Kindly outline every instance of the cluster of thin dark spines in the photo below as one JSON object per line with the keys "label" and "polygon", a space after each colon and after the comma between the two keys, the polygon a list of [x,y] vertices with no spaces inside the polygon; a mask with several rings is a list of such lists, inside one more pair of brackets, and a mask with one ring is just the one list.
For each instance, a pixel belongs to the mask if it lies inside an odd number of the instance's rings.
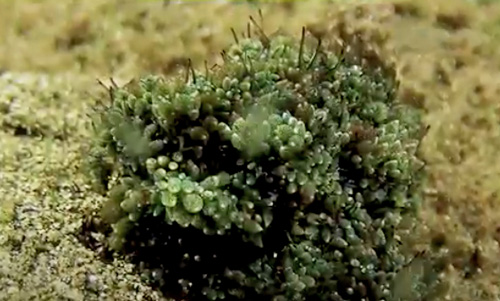
{"label": "cluster of thin dark spines", "polygon": [[418,198],[418,182],[422,164],[416,156],[419,139],[420,122],[416,112],[394,100],[395,79],[387,76],[383,68],[367,70],[323,49],[320,38],[314,47],[307,46],[303,27],[300,44],[286,37],[268,37],[257,22],[251,17],[258,39],[251,38],[249,24],[247,36],[238,37],[233,29],[235,44],[222,54],[224,65],[210,69],[205,61],[205,74],[197,73],[189,59],[185,76],[168,81],[150,76],[122,87],[112,83],[109,95],[112,101],[103,111],[97,124],[99,162],[107,162],[117,176],[102,212],[103,220],[112,226],[109,247],[127,253],[150,268],[155,279],[174,295],[198,299],[248,299],[262,297],[279,300],[383,300],[389,298],[391,280],[404,263],[395,232],[403,215],[412,210]]}

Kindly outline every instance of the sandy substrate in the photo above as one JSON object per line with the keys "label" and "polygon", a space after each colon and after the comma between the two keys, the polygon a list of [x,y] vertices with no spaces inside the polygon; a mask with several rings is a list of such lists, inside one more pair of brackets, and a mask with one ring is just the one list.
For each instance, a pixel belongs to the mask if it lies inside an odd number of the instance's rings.
{"label": "sandy substrate", "polygon": [[258,17],[257,7],[262,7],[265,31],[299,35],[301,26],[307,25],[315,34],[323,36],[327,47],[336,48],[338,38],[352,36],[367,43],[382,56],[395,61],[401,83],[400,98],[423,109],[426,122],[430,128],[421,148],[421,154],[428,164],[428,177],[419,230],[411,239],[413,251],[432,250],[430,257],[440,262],[447,287],[444,299],[450,300],[498,300],[500,296],[500,158],[500,54],[498,50],[500,34],[500,4],[479,5],[466,2],[429,0],[348,5],[323,1],[261,5],[223,2],[181,4],[156,1],[55,1],[0,0],[0,110],[0,300],[162,300],[161,295],[147,286],[131,265],[118,258],[111,262],[105,262],[77,240],[84,218],[98,209],[104,198],[91,188],[83,168],[89,145],[88,114],[102,91],[96,80],[112,77],[123,83],[134,77],[149,73],[173,74],[184,71],[183,63],[190,57],[196,66],[202,67],[205,59],[212,64],[220,62],[219,51],[232,42],[231,27],[237,32],[245,31],[249,14]]}

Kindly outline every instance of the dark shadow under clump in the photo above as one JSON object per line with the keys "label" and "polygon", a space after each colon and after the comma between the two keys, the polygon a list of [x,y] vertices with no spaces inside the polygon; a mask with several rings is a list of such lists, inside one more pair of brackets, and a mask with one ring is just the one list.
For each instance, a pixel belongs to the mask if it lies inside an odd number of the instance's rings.
{"label": "dark shadow under clump", "polygon": [[[177,300],[206,300],[207,298],[203,293],[205,287],[227,292],[233,289],[242,289],[240,284],[226,278],[224,274],[227,269],[251,274],[247,267],[254,261],[265,256],[269,258],[276,257],[277,265],[281,266],[282,251],[289,242],[286,233],[290,231],[293,210],[285,200],[278,200],[277,205],[274,209],[282,213],[274,215],[280,219],[275,220],[263,238],[263,242],[266,248],[260,248],[251,242],[242,242],[239,230],[223,235],[206,235],[200,230],[190,227],[184,228],[178,225],[169,225],[160,217],[145,216],[140,219],[126,237],[122,252],[127,260],[135,264],[137,273],[145,276],[144,280],[152,287],[159,290],[167,297]],[[79,241],[87,247],[98,253],[102,261],[109,263],[113,260],[113,253],[109,248],[107,241],[101,241],[94,236],[97,232],[108,236],[112,231],[111,227],[101,222],[98,217],[86,219],[78,236]],[[245,296],[244,300],[267,299],[257,295],[252,288],[244,289]],[[233,300],[227,293],[225,300]],[[277,273],[275,277],[283,277]],[[268,296],[270,301],[273,296]],[[242,300],[235,297],[234,300]]]}

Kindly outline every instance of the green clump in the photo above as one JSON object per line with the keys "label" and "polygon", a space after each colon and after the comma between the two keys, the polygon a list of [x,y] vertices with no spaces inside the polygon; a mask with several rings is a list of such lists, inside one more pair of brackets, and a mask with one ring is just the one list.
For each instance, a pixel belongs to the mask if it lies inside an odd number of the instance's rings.
{"label": "green clump", "polygon": [[383,66],[367,69],[320,48],[312,47],[285,37],[240,40],[224,54],[224,64],[217,69],[203,74],[192,71],[191,81],[179,78],[167,79],[151,76],[110,90],[112,101],[98,116],[96,162],[107,162],[108,171],[97,170],[100,175],[116,174],[102,218],[111,225],[110,246],[127,254],[153,271],[150,278],[159,283],[169,295],[194,300],[239,299],[308,300],[389,300],[391,293],[391,281],[405,263],[396,232],[403,218],[413,212],[418,202],[419,181],[423,164],[416,156],[420,138],[421,126],[417,112],[395,101],[396,83],[392,70]]}

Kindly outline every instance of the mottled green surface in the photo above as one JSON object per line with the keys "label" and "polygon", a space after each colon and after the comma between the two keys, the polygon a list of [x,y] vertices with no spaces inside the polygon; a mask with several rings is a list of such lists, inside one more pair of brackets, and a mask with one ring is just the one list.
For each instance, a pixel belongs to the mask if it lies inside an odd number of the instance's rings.
{"label": "mottled green surface", "polygon": [[[360,63],[356,47],[341,57],[314,44],[281,36],[271,39],[261,35],[261,40],[239,37],[224,55],[224,65],[209,73],[192,70],[188,81],[183,77],[170,80],[150,76],[121,88],[110,88],[112,103],[96,119],[96,174],[115,174],[119,183],[114,185],[103,216],[113,229],[108,241],[113,249],[131,252],[154,268],[164,270],[166,292],[181,291],[189,298],[215,300],[235,297],[246,300],[272,296],[278,300],[350,300],[363,299],[384,300],[390,296],[390,282],[405,264],[405,254],[401,253],[399,232],[402,220],[411,218],[421,199],[421,182],[424,164],[416,155],[423,127],[417,110],[401,104],[396,98],[394,69],[372,58],[371,65]],[[112,162],[109,172],[102,172],[108,167],[101,162]],[[140,247],[147,242],[147,251]]]}

